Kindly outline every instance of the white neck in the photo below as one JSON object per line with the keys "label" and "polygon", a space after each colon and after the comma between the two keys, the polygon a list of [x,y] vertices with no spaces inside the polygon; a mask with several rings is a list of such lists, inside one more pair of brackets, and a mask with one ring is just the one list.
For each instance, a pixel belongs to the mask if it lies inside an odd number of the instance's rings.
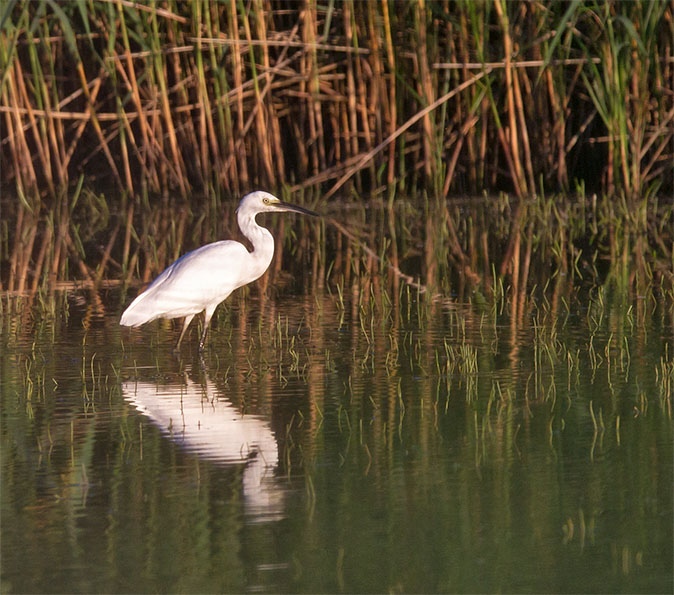
{"label": "white neck", "polygon": [[253,247],[251,254],[251,267],[259,272],[258,277],[263,274],[270,264],[274,253],[274,239],[271,233],[265,228],[257,224],[254,214],[239,211],[237,214],[237,220],[240,228],[245,237],[250,241]]}

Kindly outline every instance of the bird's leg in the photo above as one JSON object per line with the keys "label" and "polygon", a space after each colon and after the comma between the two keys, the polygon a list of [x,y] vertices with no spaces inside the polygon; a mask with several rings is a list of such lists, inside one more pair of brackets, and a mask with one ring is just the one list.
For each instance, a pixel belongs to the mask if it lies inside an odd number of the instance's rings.
{"label": "bird's leg", "polygon": [[210,307],[205,309],[204,314],[204,325],[199,345],[199,350],[202,351],[204,350],[207,332],[211,318],[215,309]]}
{"label": "bird's leg", "polygon": [[199,350],[200,352],[204,350],[207,333],[208,325],[205,321],[203,330],[199,344]]}
{"label": "bird's leg", "polygon": [[189,315],[187,316],[186,316],[183,323],[183,327],[180,334],[178,341],[175,348],[175,351],[178,351],[180,347],[181,342],[186,331],[190,323],[194,317],[194,315]]}

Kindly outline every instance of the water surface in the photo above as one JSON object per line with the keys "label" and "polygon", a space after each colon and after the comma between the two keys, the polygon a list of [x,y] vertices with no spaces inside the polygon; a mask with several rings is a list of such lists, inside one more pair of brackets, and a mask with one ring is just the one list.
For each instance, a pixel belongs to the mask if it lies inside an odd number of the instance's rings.
{"label": "water surface", "polygon": [[403,285],[396,295],[386,296],[346,285],[338,292],[299,288],[261,293],[257,288],[236,293],[217,313],[205,354],[197,353],[198,330],[188,336],[179,357],[172,352],[179,326],[157,321],[137,331],[118,327],[119,312],[137,290],[97,292],[104,309],[92,311],[93,295],[87,290],[73,290],[34,300],[4,297],[0,339],[2,578],[3,592],[653,592],[672,592],[672,306],[665,300],[616,299],[590,292],[558,308],[529,298],[515,317],[507,301],[484,305],[430,300]]}

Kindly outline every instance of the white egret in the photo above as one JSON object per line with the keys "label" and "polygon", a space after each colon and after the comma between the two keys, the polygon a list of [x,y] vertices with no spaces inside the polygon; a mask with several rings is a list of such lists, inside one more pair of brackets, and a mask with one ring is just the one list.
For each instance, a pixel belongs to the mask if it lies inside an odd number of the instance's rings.
{"label": "white egret", "polygon": [[200,343],[200,350],[204,347],[208,326],[217,306],[236,289],[258,279],[269,268],[274,252],[274,238],[267,229],[258,225],[255,219],[259,213],[287,211],[316,216],[313,211],[281,201],[271,194],[263,191],[255,191],[244,196],[237,209],[238,226],[254,248],[251,252],[240,242],[229,240],[211,243],[187,253],[165,269],[144,292],[137,296],[123,313],[119,323],[124,326],[137,327],[158,318],[185,318],[176,348],[178,349],[188,326],[196,314],[204,311],[204,325]]}

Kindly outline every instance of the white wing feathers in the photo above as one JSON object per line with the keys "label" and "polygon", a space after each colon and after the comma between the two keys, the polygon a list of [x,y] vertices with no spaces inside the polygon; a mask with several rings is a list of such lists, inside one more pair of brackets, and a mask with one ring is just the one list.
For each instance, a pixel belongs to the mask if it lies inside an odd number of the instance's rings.
{"label": "white wing feathers", "polygon": [[176,318],[197,314],[205,309],[205,304],[217,304],[224,300],[232,291],[250,281],[251,255],[241,243],[227,240],[209,244],[184,255],[163,271],[144,292],[137,296],[123,314],[120,321],[120,325],[136,327],[159,318]]}

